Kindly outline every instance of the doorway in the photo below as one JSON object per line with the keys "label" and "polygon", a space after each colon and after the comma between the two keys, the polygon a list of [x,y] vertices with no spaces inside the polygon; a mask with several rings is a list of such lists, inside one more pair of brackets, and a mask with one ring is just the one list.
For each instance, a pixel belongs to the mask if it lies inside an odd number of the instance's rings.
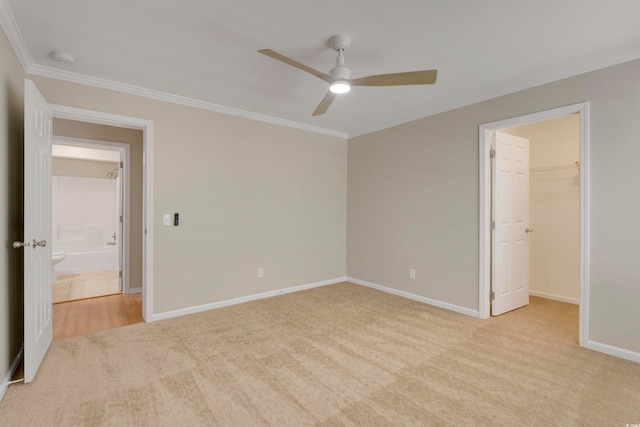
{"label": "doorway", "polygon": [[[130,117],[73,107],[51,104],[51,108],[54,119],[115,128],[134,129],[142,131],[141,163],[142,167],[140,172],[141,178],[140,194],[133,194],[133,187],[131,197],[141,202],[140,215],[141,228],[139,232],[140,236],[141,256],[139,262],[141,283],[129,286],[129,293],[142,292],[142,317],[147,322],[153,321],[153,190],[152,186],[153,178],[153,122],[149,120]],[[133,236],[133,232],[129,232],[129,236]],[[127,290],[125,285],[125,294]]]}
{"label": "doorway", "polygon": [[129,145],[120,143],[54,136],[52,148],[52,204],[53,302],[57,303],[120,293],[129,291],[129,168]]}
{"label": "doorway", "polygon": [[[588,141],[588,123],[589,103],[582,103],[574,105],[486,124],[480,125],[480,194],[479,203],[480,207],[479,290],[479,317],[487,319],[490,315],[491,300],[492,262],[492,239],[494,212],[492,212],[492,171],[491,152],[493,139],[496,133],[502,129],[511,128],[576,115],[579,123],[579,158],[573,162],[561,165],[557,172],[568,173],[574,173],[578,171],[575,162],[579,162],[580,169],[577,178],[579,189],[579,254],[578,258],[579,270],[579,295],[577,299],[579,303],[579,342],[582,346],[586,345],[588,334],[588,229],[588,186],[589,182]],[[529,231],[536,230],[532,225]]]}

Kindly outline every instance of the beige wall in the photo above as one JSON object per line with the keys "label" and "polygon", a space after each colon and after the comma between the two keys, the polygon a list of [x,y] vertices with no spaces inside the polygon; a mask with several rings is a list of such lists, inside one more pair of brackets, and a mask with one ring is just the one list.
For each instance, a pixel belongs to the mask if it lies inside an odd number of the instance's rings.
{"label": "beige wall", "polygon": [[3,378],[20,349],[23,341],[23,319],[22,315],[23,299],[23,259],[22,250],[11,249],[11,243],[16,240],[22,240],[22,204],[23,102],[23,84],[24,72],[6,38],[4,32],[0,30],[0,243],[0,378]]}
{"label": "beige wall", "polygon": [[535,231],[530,237],[530,290],[538,295],[578,302],[579,296],[579,170],[574,163],[579,160],[579,140],[580,136],[579,115],[573,114],[565,117],[502,130],[503,132],[522,137],[530,140],[530,225]]}
{"label": "beige wall", "polygon": [[128,144],[130,148],[130,192],[129,196],[130,216],[130,258],[129,284],[130,288],[141,287],[143,282],[143,152],[142,131],[138,130],[55,118],[53,122],[53,135],[71,137]]}
{"label": "beige wall", "polygon": [[[640,155],[640,84],[640,59],[501,97],[349,140],[348,165],[348,276],[471,309],[478,310],[478,126],[482,124],[590,100],[591,170],[590,214],[591,218],[590,311],[589,338],[594,341],[640,353],[640,310],[636,307],[640,297],[640,220],[639,169],[636,162]],[[407,272],[410,267],[417,268],[417,280],[409,280]]]}
{"label": "beige wall", "polygon": [[[227,115],[40,77],[33,77],[36,84],[48,102],[153,120],[154,130],[154,312],[159,313],[300,285],[342,277],[346,275],[346,140]],[[162,226],[162,213],[180,212],[180,227]],[[257,268],[265,268],[265,278],[257,279]]]}

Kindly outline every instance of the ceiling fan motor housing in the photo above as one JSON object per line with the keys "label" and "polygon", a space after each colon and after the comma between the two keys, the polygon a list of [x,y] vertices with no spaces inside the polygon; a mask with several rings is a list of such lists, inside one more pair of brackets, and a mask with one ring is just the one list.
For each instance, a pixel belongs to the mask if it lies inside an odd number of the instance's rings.
{"label": "ceiling fan motor housing", "polygon": [[329,45],[336,51],[349,49],[351,41],[351,37],[347,35],[342,34],[338,34],[333,36],[329,40]]}
{"label": "ceiling fan motor housing", "polygon": [[342,56],[339,56],[337,65],[332,69],[328,72],[331,76],[337,79],[342,79],[346,80],[350,78],[351,74],[351,70],[348,67],[344,66],[344,61]]}

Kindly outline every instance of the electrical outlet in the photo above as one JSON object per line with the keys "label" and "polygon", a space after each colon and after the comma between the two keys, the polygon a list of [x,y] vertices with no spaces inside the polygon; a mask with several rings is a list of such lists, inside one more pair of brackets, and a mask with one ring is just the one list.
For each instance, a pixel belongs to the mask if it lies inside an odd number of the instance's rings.
{"label": "electrical outlet", "polygon": [[412,268],[410,268],[409,271],[409,278],[411,279],[415,279],[416,277],[416,270]]}
{"label": "electrical outlet", "polygon": [[263,278],[264,276],[264,268],[258,268],[257,273],[257,277],[259,278]]}

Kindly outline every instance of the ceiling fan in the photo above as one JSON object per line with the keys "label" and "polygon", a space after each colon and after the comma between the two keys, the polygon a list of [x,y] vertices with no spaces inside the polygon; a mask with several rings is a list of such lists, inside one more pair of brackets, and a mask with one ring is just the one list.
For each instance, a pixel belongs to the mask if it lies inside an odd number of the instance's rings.
{"label": "ceiling fan", "polygon": [[330,45],[338,54],[335,67],[327,74],[305,65],[269,49],[263,49],[258,52],[277,60],[307,72],[330,84],[330,89],[312,114],[313,117],[325,113],[337,95],[348,92],[352,86],[386,86],[435,84],[437,76],[437,70],[427,70],[397,73],[374,75],[350,80],[351,70],[344,65],[344,51],[350,46],[351,40],[348,35],[334,35],[329,40]]}

